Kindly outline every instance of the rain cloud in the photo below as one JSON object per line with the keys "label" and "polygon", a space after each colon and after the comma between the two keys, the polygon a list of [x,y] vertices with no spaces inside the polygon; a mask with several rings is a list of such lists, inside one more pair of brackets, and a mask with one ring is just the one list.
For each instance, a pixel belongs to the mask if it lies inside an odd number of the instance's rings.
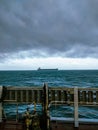
{"label": "rain cloud", "polygon": [[26,57],[49,56],[54,56],[73,57],[93,57],[98,58],[98,0],[44,0],[0,0],[0,59],[12,56]]}

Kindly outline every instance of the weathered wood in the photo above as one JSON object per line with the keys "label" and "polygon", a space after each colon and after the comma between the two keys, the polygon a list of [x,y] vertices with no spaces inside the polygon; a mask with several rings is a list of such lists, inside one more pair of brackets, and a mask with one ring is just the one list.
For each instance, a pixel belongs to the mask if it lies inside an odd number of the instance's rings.
{"label": "weathered wood", "polygon": [[[45,91],[43,91],[43,87],[10,87],[5,87],[7,88],[5,97],[4,98],[5,101],[9,103],[17,103],[15,104],[22,103],[31,103],[36,102],[34,103],[39,103],[43,104],[43,100],[44,102],[44,109],[46,116],[45,115],[46,119],[45,121],[47,129],[49,128],[49,118],[46,118],[49,117],[49,111],[48,107],[49,103],[58,105],[61,104],[73,105],[74,107],[74,122],[75,128],[78,128],[80,123],[78,119],[78,105],[80,105],[85,106],[85,105],[89,106],[98,105],[98,88],[74,88],[56,87],[52,87],[52,88],[45,85]],[[1,103],[0,109],[2,110],[2,105]],[[45,94],[44,98],[43,99],[43,94]],[[17,112],[18,114],[18,111]],[[17,118],[18,120],[18,117]]]}
{"label": "weathered wood", "polygon": [[[17,101],[21,103],[21,91],[17,90]],[[11,100],[11,99],[10,98],[10,100]]]}
{"label": "weathered wood", "polygon": [[63,101],[67,101],[67,92],[65,91],[63,91]]}
{"label": "weathered wood", "polygon": [[20,94],[20,99],[22,103],[23,101],[23,91],[21,89]]}
{"label": "weathered wood", "polygon": [[86,91],[82,91],[82,101],[85,102],[86,102]]}
{"label": "weathered wood", "polygon": [[43,97],[43,92],[44,91],[40,90],[38,92],[38,102],[41,103],[43,102],[42,95]]}
{"label": "weathered wood", "polygon": [[93,102],[93,91],[88,91],[88,102]]}
{"label": "weathered wood", "polygon": [[3,88],[4,87],[0,86],[0,122],[2,122],[2,100]]}
{"label": "weathered wood", "polygon": [[[17,91],[13,90],[15,91],[15,99],[17,102]],[[23,95],[23,100],[24,98],[24,93]]]}
{"label": "weathered wood", "polygon": [[98,89],[96,92],[96,101],[98,104]]}
{"label": "weathered wood", "polygon": [[78,88],[76,86],[74,89],[74,119],[75,127],[79,127],[78,114]]}
{"label": "weathered wood", "polygon": [[2,122],[2,103],[0,103],[0,122]]}
{"label": "weathered wood", "polygon": [[61,93],[63,93],[59,90],[57,93],[58,101],[59,101],[63,100],[61,98]]}
{"label": "weathered wood", "polygon": [[[16,87],[12,86],[14,87],[5,87],[7,88],[6,93],[6,95],[4,99],[7,100],[14,100],[12,101],[16,100],[18,104],[19,103],[33,103],[31,102],[42,103],[43,101],[43,96],[42,98],[43,88],[41,87]],[[74,103],[74,88],[57,87],[50,87],[48,88],[49,94],[49,102],[54,101],[65,101],[70,105]],[[98,88],[78,88],[78,97],[79,103],[80,105],[84,104],[82,105],[90,104],[90,103],[94,105],[96,103],[97,105],[98,101]]]}
{"label": "weathered wood", "polygon": [[82,101],[81,96],[81,91],[78,90],[78,102],[81,102]]}
{"label": "weathered wood", "polygon": [[26,90],[23,90],[23,102],[26,102]]}
{"label": "weathered wood", "polygon": [[51,90],[51,101],[55,101],[55,90]]}
{"label": "weathered wood", "polygon": [[[49,87],[49,89],[46,83],[44,87],[11,87],[6,87],[6,95],[5,95],[3,100],[1,100],[0,111],[3,111],[2,110],[2,102],[5,101],[4,103],[9,102],[7,103],[12,103],[16,104],[20,103],[24,103],[28,104],[29,103],[34,103],[35,101],[36,105],[38,103],[42,104],[43,107],[44,105],[44,110],[46,114],[46,121],[47,129],[49,126],[49,117],[47,120],[47,118],[49,115],[49,110],[48,108],[49,104],[53,104],[60,105],[60,104],[67,105],[73,105],[74,107],[74,119],[75,127],[76,129],[79,125],[78,118],[78,105],[85,106],[97,106],[98,104],[98,88],[76,88],[58,87]],[[2,112],[1,112],[0,119],[2,118]]]}
{"label": "weathered wood", "polygon": [[48,97],[49,99],[48,94],[49,96],[48,91],[49,93],[47,84],[44,84],[43,90],[44,92],[43,91],[44,97],[44,121],[45,129],[48,130],[49,130],[50,125],[49,122],[50,122],[49,119],[49,109],[48,108],[49,102],[47,101],[49,101]]}

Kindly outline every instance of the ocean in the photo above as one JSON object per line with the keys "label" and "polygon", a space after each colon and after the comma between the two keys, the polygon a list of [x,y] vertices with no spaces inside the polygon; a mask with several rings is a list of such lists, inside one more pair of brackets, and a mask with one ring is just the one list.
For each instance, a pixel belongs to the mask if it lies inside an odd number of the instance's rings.
{"label": "ocean", "polygon": [[[87,88],[88,87],[93,88],[97,88],[98,86],[98,70],[68,70],[50,71],[44,71],[30,70],[28,71],[0,71],[0,85],[7,86],[18,86],[22,87],[25,86],[34,87],[32,86],[39,87],[43,87],[43,84],[46,83],[48,84],[48,87],[83,87]],[[54,117],[73,117],[74,115],[74,110],[73,106],[66,106],[62,105],[64,106],[52,106],[50,109],[50,115]],[[87,118],[91,119],[95,118],[98,119],[98,107],[85,107],[81,106],[83,107],[79,107],[79,118]],[[14,117],[16,113],[16,105],[10,105],[6,104],[5,106],[4,104],[4,110],[7,116],[10,117]],[[27,107],[27,105],[23,104],[25,105],[19,105],[18,108],[19,115],[21,115],[23,114]],[[39,105],[37,105],[37,110],[40,114],[42,110],[42,107]],[[34,106],[33,104],[29,104],[30,110],[33,110]]]}

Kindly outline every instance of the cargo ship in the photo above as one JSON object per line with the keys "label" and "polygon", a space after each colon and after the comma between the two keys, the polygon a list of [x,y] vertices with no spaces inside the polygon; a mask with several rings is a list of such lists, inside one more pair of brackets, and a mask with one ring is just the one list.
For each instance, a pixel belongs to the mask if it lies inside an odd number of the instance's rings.
{"label": "cargo ship", "polygon": [[58,71],[58,68],[47,69],[43,69],[39,67],[37,70],[40,71]]}

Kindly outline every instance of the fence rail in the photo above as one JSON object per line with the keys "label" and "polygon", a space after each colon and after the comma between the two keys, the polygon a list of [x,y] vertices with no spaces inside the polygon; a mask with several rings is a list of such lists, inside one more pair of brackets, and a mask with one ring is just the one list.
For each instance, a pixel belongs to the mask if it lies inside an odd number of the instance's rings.
{"label": "fence rail", "polygon": [[[41,103],[43,102],[44,92],[43,87],[18,87],[12,86],[14,87],[4,87],[5,89],[4,96],[1,97],[4,97],[3,100],[8,101],[10,101],[7,103],[10,103],[11,100],[11,103],[14,103],[14,100],[18,102],[16,103],[30,103],[32,102]],[[63,102],[64,101],[66,103],[70,104],[74,104],[74,88],[58,87],[60,88],[56,87],[48,87],[48,97],[49,103],[53,101],[59,101]],[[78,88],[78,104],[81,105],[98,105],[98,88]],[[2,94],[3,96],[3,91]]]}

